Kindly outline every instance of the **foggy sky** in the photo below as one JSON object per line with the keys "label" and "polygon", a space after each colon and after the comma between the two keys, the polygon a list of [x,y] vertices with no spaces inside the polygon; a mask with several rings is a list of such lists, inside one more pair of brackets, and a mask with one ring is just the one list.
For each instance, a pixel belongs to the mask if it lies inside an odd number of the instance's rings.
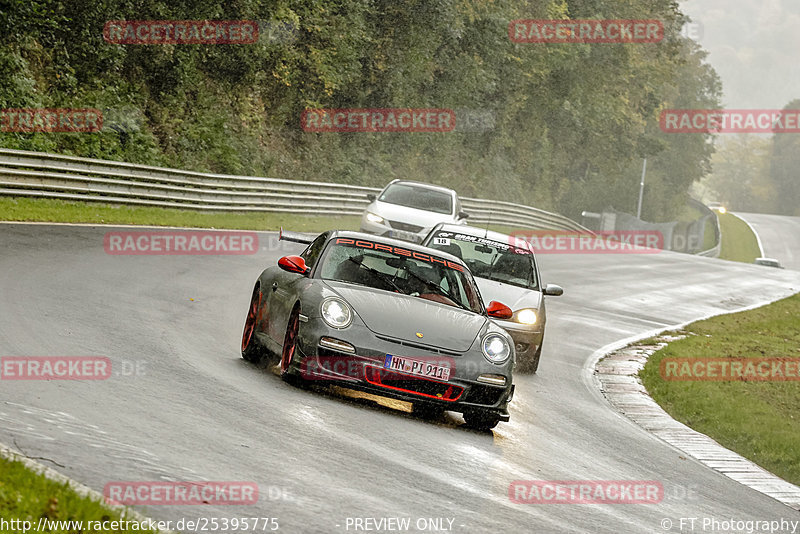
{"label": "foggy sky", "polygon": [[725,108],[765,109],[782,108],[791,100],[800,97],[800,0],[681,0],[681,10],[698,24],[693,27],[687,27],[687,32],[696,31],[700,43],[709,53],[707,60],[715,69],[722,79],[724,93],[722,101]]}

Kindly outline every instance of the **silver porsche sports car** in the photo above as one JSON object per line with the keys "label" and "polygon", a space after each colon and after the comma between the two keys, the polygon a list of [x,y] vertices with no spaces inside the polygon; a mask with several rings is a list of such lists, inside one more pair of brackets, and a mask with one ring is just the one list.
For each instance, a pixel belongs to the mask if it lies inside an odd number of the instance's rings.
{"label": "silver porsche sports car", "polygon": [[264,270],[255,283],[242,337],[242,358],[255,362],[268,355],[280,363],[281,377],[295,383],[319,380],[411,402],[415,410],[429,415],[448,410],[462,413],[468,426],[486,430],[509,418],[507,407],[513,393],[514,342],[508,333],[489,319],[512,314],[510,308],[496,301],[484,306],[472,275],[460,259],[449,254],[399,240],[356,232],[330,231],[313,238],[281,232],[283,239],[309,244],[300,255],[280,258],[276,265]]}

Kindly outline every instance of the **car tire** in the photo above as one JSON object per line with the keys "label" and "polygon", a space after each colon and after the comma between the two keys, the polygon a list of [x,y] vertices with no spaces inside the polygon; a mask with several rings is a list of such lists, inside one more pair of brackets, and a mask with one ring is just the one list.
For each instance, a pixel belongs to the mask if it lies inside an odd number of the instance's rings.
{"label": "car tire", "polygon": [[241,353],[243,359],[252,363],[259,363],[263,356],[265,351],[258,341],[255,332],[257,320],[262,298],[262,294],[260,290],[260,285],[256,283],[252,296],[242,336]]}
{"label": "car tire", "polygon": [[530,374],[534,374],[537,372],[539,364],[542,351],[543,343],[543,338],[533,356],[529,359],[519,361],[515,370],[516,372]]}
{"label": "car tire", "polygon": [[299,330],[300,305],[297,303],[290,314],[282,348],[280,363],[280,376],[282,380],[292,385],[301,386],[303,381],[292,364],[297,347],[297,341]]}
{"label": "car tire", "polygon": [[494,414],[473,412],[463,414],[464,419],[467,427],[476,430],[490,430],[496,427],[500,421],[500,417]]}

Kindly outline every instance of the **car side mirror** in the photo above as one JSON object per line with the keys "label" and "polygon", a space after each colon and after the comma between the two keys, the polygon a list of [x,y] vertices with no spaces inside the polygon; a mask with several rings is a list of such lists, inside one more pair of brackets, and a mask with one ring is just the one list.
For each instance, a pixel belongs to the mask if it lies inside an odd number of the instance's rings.
{"label": "car side mirror", "polygon": [[458,214],[458,218],[461,219],[467,219],[469,216],[469,214],[463,211],[460,211]]}
{"label": "car side mirror", "polygon": [[512,310],[504,304],[497,301],[491,301],[486,309],[489,316],[494,318],[501,319],[510,319],[513,314]]}
{"label": "car side mirror", "polygon": [[376,200],[376,195],[372,193],[368,193],[366,196],[369,201],[372,202]]}
{"label": "car side mirror", "polygon": [[283,257],[278,260],[278,265],[282,270],[293,273],[304,275],[308,274],[309,270],[303,258],[295,255],[292,255]]}
{"label": "car side mirror", "polygon": [[563,295],[563,288],[557,285],[553,284],[547,284],[543,290],[543,294],[547,296],[559,296]]}

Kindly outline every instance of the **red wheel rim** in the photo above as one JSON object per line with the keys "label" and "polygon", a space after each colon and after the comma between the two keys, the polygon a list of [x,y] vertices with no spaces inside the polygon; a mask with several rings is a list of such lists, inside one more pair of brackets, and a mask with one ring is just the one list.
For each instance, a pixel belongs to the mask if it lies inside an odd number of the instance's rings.
{"label": "red wheel rim", "polygon": [[[258,288],[254,293],[251,299],[251,303],[246,320],[243,334],[241,351],[244,351],[249,345],[253,336],[255,328],[256,320],[262,296]],[[258,299],[256,299],[256,292],[258,295]]]}
{"label": "red wheel rim", "polygon": [[283,351],[281,362],[281,371],[285,373],[288,370],[293,358],[296,346],[296,340],[298,331],[299,317],[299,313],[294,312],[290,318],[284,342]]}

